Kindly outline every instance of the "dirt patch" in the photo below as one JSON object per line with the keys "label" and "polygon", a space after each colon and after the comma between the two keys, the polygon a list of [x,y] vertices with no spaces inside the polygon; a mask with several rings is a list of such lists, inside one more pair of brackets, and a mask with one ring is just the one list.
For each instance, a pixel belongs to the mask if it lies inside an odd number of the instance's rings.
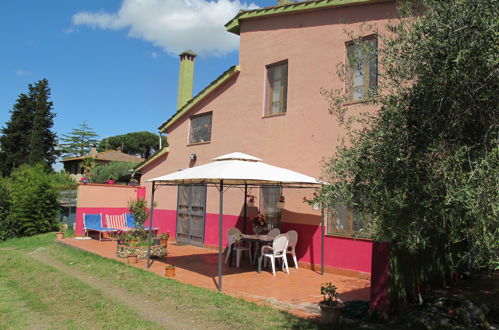
{"label": "dirt patch", "polygon": [[28,254],[41,262],[55,268],[64,273],[73,277],[102,292],[103,295],[112,299],[136,311],[143,318],[154,322],[163,327],[169,329],[206,329],[206,326],[195,325],[191,323],[187,324],[185,317],[169,310],[165,309],[165,306],[149,300],[143,296],[127,292],[120,288],[93,276],[73,269],[54,259],[43,253],[43,249],[38,249]]}

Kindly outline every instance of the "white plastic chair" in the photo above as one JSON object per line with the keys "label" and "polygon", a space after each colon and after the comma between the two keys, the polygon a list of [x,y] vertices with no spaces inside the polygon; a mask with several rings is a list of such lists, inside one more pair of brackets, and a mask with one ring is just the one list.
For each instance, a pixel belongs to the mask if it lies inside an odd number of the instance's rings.
{"label": "white plastic chair", "polygon": [[270,230],[267,234],[267,235],[272,237],[275,238],[280,234],[280,230],[278,228],[274,228]]}
{"label": "white plastic chair", "polygon": [[250,247],[246,247],[240,243],[238,243],[238,237],[240,237],[241,233],[241,231],[235,227],[231,227],[230,229],[229,227],[227,234],[228,246],[225,264],[227,264],[228,260],[233,249],[234,251],[235,249],[237,258],[236,262],[236,266],[239,267],[240,265],[240,261],[242,252],[247,251],[249,255],[251,265],[252,263],[252,256],[251,249]]}
{"label": "white plastic chair", "polygon": [[298,234],[295,230],[291,230],[286,233],[288,235],[289,239],[289,241],[286,253],[289,254],[291,254],[293,257],[294,264],[296,269],[298,269],[297,257],[296,256],[295,249],[298,239]]}
{"label": "white plastic chair", "polygon": [[[262,246],[261,253],[263,257],[267,257],[271,260],[272,272],[275,277],[275,260],[280,257],[283,261],[283,271],[286,267],[286,273],[289,274],[288,264],[286,257],[286,252],[289,240],[288,235],[286,234],[281,234],[276,237],[273,242],[272,247],[268,246]],[[267,259],[264,259],[264,267],[266,264]]]}

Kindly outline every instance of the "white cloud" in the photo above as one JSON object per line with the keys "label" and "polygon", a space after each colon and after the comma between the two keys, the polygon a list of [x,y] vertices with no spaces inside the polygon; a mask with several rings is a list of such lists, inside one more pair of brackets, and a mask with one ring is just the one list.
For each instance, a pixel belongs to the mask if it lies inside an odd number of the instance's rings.
{"label": "white cloud", "polygon": [[151,55],[152,58],[155,59],[159,56],[157,52],[152,52]]}
{"label": "white cloud", "polygon": [[213,1],[197,0],[123,0],[121,7],[116,13],[96,12],[79,12],[72,17],[73,25],[87,25],[93,28],[116,30],[128,29],[128,36],[142,39],[151,42],[156,46],[163,48],[169,54],[176,55],[185,50],[191,49],[201,55],[222,55],[238,49],[239,40],[237,36],[226,31],[224,25],[242,9],[252,9],[258,7],[253,4],[249,4],[235,0],[217,0]]}
{"label": "white cloud", "polygon": [[15,71],[16,75],[21,76],[25,76],[30,74],[30,72],[26,70],[22,69],[18,69]]}

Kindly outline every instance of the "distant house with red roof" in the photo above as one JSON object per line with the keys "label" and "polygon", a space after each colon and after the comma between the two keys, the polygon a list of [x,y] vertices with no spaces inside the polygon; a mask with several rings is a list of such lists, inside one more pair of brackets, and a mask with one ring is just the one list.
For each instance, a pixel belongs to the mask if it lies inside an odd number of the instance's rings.
{"label": "distant house with red roof", "polygon": [[85,158],[94,158],[96,165],[100,165],[107,164],[113,162],[126,162],[139,164],[145,160],[143,158],[121,152],[120,150],[109,150],[102,152],[98,152],[94,146],[88,155],[81,156],[77,157],[67,158],[62,161],[64,165],[64,169],[67,173],[72,175],[79,176],[83,174],[83,169],[81,165]]}

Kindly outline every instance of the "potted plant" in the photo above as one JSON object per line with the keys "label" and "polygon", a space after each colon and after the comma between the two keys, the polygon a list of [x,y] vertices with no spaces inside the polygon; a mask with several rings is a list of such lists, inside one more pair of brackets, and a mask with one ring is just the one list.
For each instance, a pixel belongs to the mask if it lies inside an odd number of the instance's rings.
{"label": "potted plant", "polygon": [[282,194],[279,198],[277,203],[276,204],[277,208],[281,208],[282,209],[284,207],[285,203],[285,198]]}
{"label": "potted plant", "polygon": [[117,179],[114,175],[110,175],[107,181],[108,184],[115,184],[115,182]]}
{"label": "potted plant", "polygon": [[253,218],[252,223],[253,221],[253,230],[255,234],[259,234],[263,232],[264,231],[266,226],[267,226],[267,222],[263,214],[258,214],[257,216]]}
{"label": "potted plant", "polygon": [[134,247],[132,247],[128,249],[127,262],[130,264],[134,264],[138,263],[138,257],[136,252],[136,248]]}
{"label": "potted plant", "polygon": [[124,245],[126,241],[127,236],[127,232],[119,230],[116,233],[117,245]]}
{"label": "potted plant", "polygon": [[129,233],[126,238],[126,239],[125,243],[129,243],[127,244],[134,247],[139,239],[138,235],[135,233]]}
{"label": "potted plant", "polygon": [[175,266],[171,264],[168,264],[165,268],[165,276],[168,277],[175,277]]}
{"label": "potted plant", "polygon": [[247,202],[247,206],[250,207],[254,207],[255,205],[255,197],[254,195],[248,194],[247,197],[248,198]]}
{"label": "potted plant", "polygon": [[323,296],[323,300],[319,304],[321,311],[321,321],[324,323],[332,323],[337,324],[339,321],[341,316],[341,312],[344,305],[338,298],[338,293],[337,288],[330,282],[321,284],[321,293]]}
{"label": "potted plant", "polygon": [[[131,200],[128,205],[129,212],[133,217],[135,221],[135,229],[139,232],[144,232],[144,224],[149,216],[149,211],[148,207],[147,202],[144,198],[141,197],[135,200]],[[154,201],[153,206],[156,206],[156,203]]]}
{"label": "potted plant", "polygon": [[56,232],[56,238],[57,240],[61,240],[65,238],[64,237],[65,232],[64,234],[65,227],[63,223],[60,223],[59,226],[59,230],[60,231]]}
{"label": "potted plant", "polygon": [[169,237],[170,237],[169,233],[163,233],[159,235],[160,240],[160,244],[163,245],[167,246]]}
{"label": "potted plant", "polygon": [[80,183],[85,184],[89,183],[90,181],[90,179],[86,174],[80,178]]}

